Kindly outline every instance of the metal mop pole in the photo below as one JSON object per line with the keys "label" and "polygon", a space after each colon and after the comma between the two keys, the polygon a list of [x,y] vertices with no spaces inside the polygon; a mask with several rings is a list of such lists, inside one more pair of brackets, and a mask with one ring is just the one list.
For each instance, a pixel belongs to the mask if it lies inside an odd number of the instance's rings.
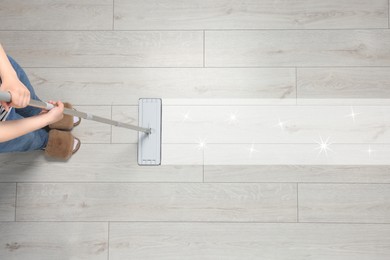
{"label": "metal mop pole", "polygon": [[[148,134],[152,133],[150,128],[145,128],[121,122],[108,119],[79,111],[77,111],[72,109],[64,108],[64,110],[63,114],[68,115],[79,117],[84,119],[91,120],[119,127],[130,129]],[[30,99],[29,106],[35,107],[48,110],[52,109],[54,107],[52,104],[40,101]],[[0,91],[0,101],[11,102],[12,98],[10,92]]]}

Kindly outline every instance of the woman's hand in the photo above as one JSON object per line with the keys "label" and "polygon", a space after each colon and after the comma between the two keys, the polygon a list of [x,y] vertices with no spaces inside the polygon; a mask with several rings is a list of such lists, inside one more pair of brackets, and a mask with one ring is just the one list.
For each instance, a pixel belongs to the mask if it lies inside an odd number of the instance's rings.
{"label": "woman's hand", "polygon": [[8,111],[10,107],[20,108],[24,108],[25,107],[29,104],[30,100],[30,93],[29,91],[23,83],[15,76],[16,77],[3,77],[2,79],[2,83],[0,88],[2,91],[6,91],[10,93],[12,99],[10,103],[4,102],[2,100],[1,105]]}
{"label": "woman's hand", "polygon": [[47,114],[48,120],[49,121],[48,124],[52,124],[59,121],[63,118],[64,104],[60,101],[55,102],[53,101],[49,101],[50,104],[55,105],[53,106],[55,107],[48,111],[46,110],[42,110],[42,113]]}

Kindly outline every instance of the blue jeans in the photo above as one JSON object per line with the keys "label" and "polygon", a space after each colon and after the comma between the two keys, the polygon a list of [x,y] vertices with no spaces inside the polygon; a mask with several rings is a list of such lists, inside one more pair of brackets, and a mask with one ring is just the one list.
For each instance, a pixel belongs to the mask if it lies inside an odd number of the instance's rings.
{"label": "blue jeans", "polygon": [[[0,153],[11,152],[21,152],[35,150],[40,150],[46,147],[48,140],[48,132],[44,129],[39,129],[9,141],[0,143]],[[24,119],[22,118],[38,115],[41,111],[41,109],[27,106],[29,107],[18,109],[13,108],[5,121]],[[16,72],[19,79],[30,91],[31,99],[40,100],[37,96],[25,72],[15,60],[8,56],[9,59],[13,67]]]}

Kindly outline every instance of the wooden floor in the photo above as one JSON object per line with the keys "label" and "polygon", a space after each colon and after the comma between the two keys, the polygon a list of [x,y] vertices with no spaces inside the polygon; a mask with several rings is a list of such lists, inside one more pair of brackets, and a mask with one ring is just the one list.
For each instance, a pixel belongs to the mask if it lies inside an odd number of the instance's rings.
{"label": "wooden floor", "polygon": [[[0,259],[59,260],[76,259],[180,259],[355,260],[390,260],[390,118],[390,32],[388,0],[288,0],[169,0],[165,1],[141,0],[32,0],[2,0],[0,10],[0,40],[5,48],[24,68],[41,98],[71,101],[78,109],[118,120],[137,124],[137,103],[139,97],[161,97],[163,101],[163,165],[159,167],[140,167],[136,165],[137,133],[84,120],[74,132],[83,142],[80,151],[66,163],[47,159],[39,152],[0,155]],[[330,138],[331,150],[328,157],[316,150],[321,138]],[[203,141],[207,147],[198,147]]]}

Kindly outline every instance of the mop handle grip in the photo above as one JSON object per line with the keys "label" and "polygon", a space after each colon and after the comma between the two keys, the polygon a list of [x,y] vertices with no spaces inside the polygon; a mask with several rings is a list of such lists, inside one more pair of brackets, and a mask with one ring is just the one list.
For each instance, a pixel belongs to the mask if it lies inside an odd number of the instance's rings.
{"label": "mop handle grip", "polygon": [[[38,106],[39,107],[48,110],[52,110],[50,109],[54,108],[54,105],[50,104],[51,103],[41,102],[43,101],[30,100],[29,106],[30,105],[32,105],[36,107]],[[5,91],[0,91],[0,101],[3,101],[8,103],[12,101],[12,97],[10,93]]]}
{"label": "mop handle grip", "polygon": [[11,102],[11,94],[8,92],[4,91],[0,91],[0,101],[3,101],[8,103]]}

